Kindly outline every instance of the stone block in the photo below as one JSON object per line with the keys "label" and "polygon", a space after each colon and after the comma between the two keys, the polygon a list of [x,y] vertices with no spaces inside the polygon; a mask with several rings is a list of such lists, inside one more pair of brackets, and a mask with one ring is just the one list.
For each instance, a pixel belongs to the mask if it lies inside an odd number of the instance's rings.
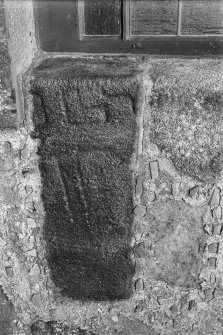
{"label": "stone block", "polygon": [[193,188],[189,190],[189,194],[191,198],[196,198],[199,188],[200,187],[197,186],[193,187]]}
{"label": "stone block", "polygon": [[222,230],[222,228],[221,224],[216,224],[214,225],[213,226],[213,230],[212,231],[213,235],[220,235]]}
{"label": "stone block", "polygon": [[148,223],[147,227],[148,243],[152,244],[152,249],[153,253],[149,257],[145,259],[144,267],[145,277],[151,277],[156,280],[163,281],[168,284],[179,287],[183,287],[188,289],[197,287],[199,279],[199,275],[203,264],[202,257],[199,252],[204,246],[206,238],[202,223],[202,215],[205,213],[203,209],[195,209],[185,203],[173,200],[169,200],[164,202],[157,200],[157,202],[150,205],[147,209],[147,215],[146,219]]}
{"label": "stone block", "polygon": [[34,79],[31,84],[34,101],[33,121],[35,129],[32,135],[42,140],[39,149],[41,174],[43,187],[42,194],[45,210],[44,236],[46,243],[48,261],[52,279],[63,295],[83,300],[110,300],[130,297],[132,290],[132,279],[134,268],[129,257],[130,251],[131,230],[133,221],[133,180],[130,165],[137,135],[136,119],[140,114],[137,105],[141,98],[142,84],[142,72],[126,60],[85,60],[68,59],[48,59],[33,71]]}
{"label": "stone block", "polygon": [[215,257],[209,257],[208,260],[208,265],[210,269],[215,269],[216,267],[217,262],[217,258]]}
{"label": "stone block", "polygon": [[150,121],[151,126],[150,139],[162,151],[169,157],[173,164],[180,174],[188,175],[196,180],[205,181],[212,181],[219,177],[222,169],[222,157],[221,124],[223,117],[221,112],[223,104],[222,91],[223,93],[223,80],[220,75],[222,65],[217,61],[197,61],[193,60],[183,61],[167,60],[164,65],[162,62],[156,62],[156,66],[152,67],[151,74],[156,79],[153,88],[150,103],[151,108]]}
{"label": "stone block", "polygon": [[157,161],[154,161],[150,162],[150,171],[152,179],[157,179],[159,175],[159,166]]}
{"label": "stone block", "polygon": [[1,287],[0,289],[0,335],[13,335],[14,326],[14,322],[16,319],[16,315],[15,313],[13,304],[9,301],[7,297],[4,293]]}
{"label": "stone block", "polygon": [[174,183],[172,185],[172,193],[173,197],[177,197],[178,196],[180,192],[179,187],[180,189],[180,183],[178,182]]}
{"label": "stone block", "polygon": [[135,190],[136,196],[140,198],[142,196],[143,190],[143,178],[144,180],[143,176],[138,176],[136,180],[136,185]]}
{"label": "stone block", "polygon": [[211,301],[214,297],[214,289],[210,288],[204,290],[205,299],[207,302]]}
{"label": "stone block", "polygon": [[141,244],[136,245],[134,249],[134,251],[136,255],[137,256],[141,258],[143,258],[145,255],[145,244],[143,243],[139,243]]}
{"label": "stone block", "polygon": [[219,188],[215,188],[213,192],[210,204],[212,206],[218,206],[220,202],[220,190]]}
{"label": "stone block", "polygon": [[215,243],[208,245],[208,251],[211,253],[218,253],[219,243]]}

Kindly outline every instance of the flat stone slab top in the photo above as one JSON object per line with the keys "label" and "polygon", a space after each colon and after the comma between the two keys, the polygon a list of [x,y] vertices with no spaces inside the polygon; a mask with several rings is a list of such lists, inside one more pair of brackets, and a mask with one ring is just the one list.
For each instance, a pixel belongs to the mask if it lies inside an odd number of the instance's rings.
{"label": "flat stone slab top", "polygon": [[133,153],[136,149],[137,117],[139,113],[137,105],[140,99],[142,83],[141,71],[132,63],[122,60],[53,59],[45,61],[34,70],[34,78],[32,85],[34,108],[33,118],[34,128],[33,136],[40,139],[39,151],[42,180],[42,197],[45,209],[44,237],[46,242],[47,257],[52,279],[63,295],[82,300],[109,300],[130,298],[132,290],[133,265],[130,260],[130,243],[133,218],[133,179],[130,167]]}

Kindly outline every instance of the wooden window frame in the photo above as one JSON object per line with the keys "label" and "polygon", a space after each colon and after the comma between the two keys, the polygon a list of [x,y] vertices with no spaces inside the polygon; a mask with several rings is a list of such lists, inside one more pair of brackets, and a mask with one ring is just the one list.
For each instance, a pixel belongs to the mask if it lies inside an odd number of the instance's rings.
{"label": "wooden window frame", "polygon": [[[58,51],[52,48],[42,47],[43,51],[54,52],[66,52],[110,54],[147,54],[152,55],[156,54],[163,55],[188,55],[192,56],[207,55],[223,55],[223,35],[205,34],[207,35],[181,35],[181,22],[182,4],[183,0],[178,0],[178,18],[176,35],[130,35],[130,0],[121,0],[122,9],[121,36],[115,35],[85,35],[84,30],[84,0],[77,0],[77,5],[78,21],[79,33],[75,40],[70,37],[69,36],[64,46],[62,44]],[[35,7],[35,11],[37,14],[37,10]]]}

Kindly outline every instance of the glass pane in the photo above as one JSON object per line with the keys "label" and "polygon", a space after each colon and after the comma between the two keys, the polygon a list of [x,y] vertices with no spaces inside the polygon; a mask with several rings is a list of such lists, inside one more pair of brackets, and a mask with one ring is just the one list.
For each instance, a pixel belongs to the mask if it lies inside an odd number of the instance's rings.
{"label": "glass pane", "polygon": [[131,35],[148,35],[153,34],[157,35],[170,34],[176,34],[177,32],[178,3],[178,0],[131,0],[131,16],[130,20],[131,24]]}
{"label": "glass pane", "polygon": [[181,34],[223,34],[223,0],[184,0],[182,8],[182,19]]}
{"label": "glass pane", "polygon": [[85,0],[85,35],[120,35],[121,19],[121,0]]}

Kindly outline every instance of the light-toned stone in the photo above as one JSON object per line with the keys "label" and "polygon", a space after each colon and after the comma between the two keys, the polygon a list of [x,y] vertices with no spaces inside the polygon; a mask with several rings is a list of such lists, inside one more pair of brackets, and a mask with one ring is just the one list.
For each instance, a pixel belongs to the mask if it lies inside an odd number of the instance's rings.
{"label": "light-toned stone", "polygon": [[135,289],[138,291],[144,290],[144,283],[143,279],[139,278],[141,279],[138,279],[135,283]]}
{"label": "light-toned stone", "polygon": [[6,245],[6,241],[4,240],[0,237],[0,246],[5,246]]}
{"label": "light-toned stone", "polygon": [[34,296],[33,294],[32,300],[33,304],[37,307],[41,307],[42,303],[42,300],[40,294],[35,294]]}
{"label": "light-toned stone", "polygon": [[205,299],[207,302],[212,300],[214,297],[214,289],[210,288],[204,290]]}
{"label": "light-toned stone", "polygon": [[27,222],[28,228],[36,228],[36,223],[35,219],[31,218],[27,218]]}
{"label": "light-toned stone", "polygon": [[208,265],[210,269],[215,269],[216,267],[217,262],[217,258],[215,257],[211,257],[209,258],[208,259]]}
{"label": "light-toned stone", "polygon": [[220,202],[220,190],[219,188],[215,188],[212,194],[211,202],[210,205],[213,206],[218,206]]}
{"label": "light-toned stone", "polygon": [[216,278],[215,274],[211,274],[210,277],[210,283],[213,284],[216,282]]}
{"label": "light-toned stone", "polygon": [[143,243],[139,243],[141,244],[136,245],[134,249],[135,255],[141,258],[143,258],[145,255],[145,244]]}
{"label": "light-toned stone", "polygon": [[143,190],[143,175],[142,177],[141,175],[137,177],[136,182],[135,192],[137,197],[140,198],[142,196]]}
{"label": "light-toned stone", "polygon": [[38,265],[36,264],[31,268],[30,273],[30,275],[33,276],[38,276],[40,273],[40,269]]}
{"label": "light-toned stone", "polygon": [[6,267],[5,270],[8,277],[12,277],[13,275],[13,268],[11,267]]}
{"label": "light-toned stone", "polygon": [[211,253],[218,253],[219,243],[215,243],[208,245],[208,251]]}
{"label": "light-toned stone", "polygon": [[36,257],[37,256],[37,252],[36,249],[33,249],[26,252],[26,254],[27,256],[32,257]]}
{"label": "light-toned stone", "polygon": [[180,189],[180,183],[178,182],[174,183],[172,185],[172,193],[173,197],[177,197],[178,196],[180,192],[179,187]]}
{"label": "light-toned stone", "polygon": [[146,214],[146,207],[144,206],[136,206],[134,210],[134,214],[139,218],[141,218],[145,216]]}
{"label": "light-toned stone", "polygon": [[214,209],[213,213],[214,211],[214,217],[218,219],[219,220],[223,219],[222,218],[222,209],[219,205],[216,209]]}
{"label": "light-toned stone", "polygon": [[193,187],[191,190],[190,188],[189,194],[191,198],[196,198],[198,193],[199,188],[200,187],[197,186]]}
{"label": "light-toned stone", "polygon": [[148,201],[151,202],[152,202],[156,199],[156,195],[154,191],[150,191],[149,193],[148,191]]}
{"label": "light-toned stone", "polygon": [[222,228],[220,224],[215,224],[217,225],[213,225],[213,235],[220,235],[221,233]]}
{"label": "light-toned stone", "polygon": [[157,179],[159,176],[159,166],[157,161],[154,161],[150,162],[150,170],[152,179]]}

